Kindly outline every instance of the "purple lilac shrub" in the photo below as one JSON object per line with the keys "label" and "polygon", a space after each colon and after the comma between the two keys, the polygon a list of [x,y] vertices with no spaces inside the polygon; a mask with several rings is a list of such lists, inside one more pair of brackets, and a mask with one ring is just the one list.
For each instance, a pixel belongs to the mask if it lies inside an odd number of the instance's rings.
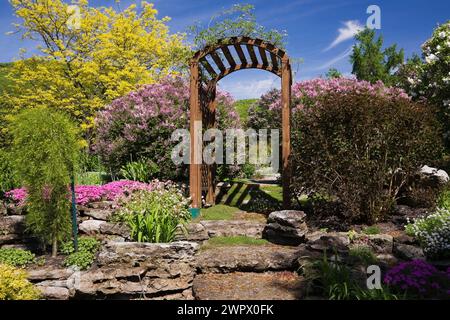
{"label": "purple lilac shrub", "polygon": [[[144,86],[140,89],[114,101],[102,111],[98,115],[95,121],[96,125],[96,139],[94,145],[94,150],[113,173],[117,173],[123,165],[131,161],[135,161],[141,158],[145,158],[152,161],[160,167],[160,178],[173,179],[182,176],[182,166],[175,166],[171,159],[171,151],[178,142],[171,142],[171,135],[175,129],[188,129],[189,123],[189,83],[182,77],[168,77],[160,82]],[[239,118],[233,106],[233,100],[230,95],[219,90],[217,94],[218,105],[216,114],[219,129],[239,127]]]}
{"label": "purple lilac shrub", "polygon": [[446,272],[440,271],[437,268],[423,260],[414,260],[407,262],[401,263],[388,271],[384,279],[384,281],[390,288],[413,298],[438,299],[450,299],[450,268],[447,269]]}
{"label": "purple lilac shrub", "polygon": [[[380,81],[376,83],[372,84],[370,82],[347,78],[323,79],[319,78],[295,83],[292,87],[292,109],[293,113],[306,108],[304,107],[312,107],[321,102],[319,98],[325,95],[338,93],[344,95],[350,95],[362,93],[376,96],[398,98],[410,100],[408,96],[402,89],[387,87]],[[247,122],[248,127],[257,129],[262,128],[281,128],[281,95],[279,89],[273,89],[262,96],[258,102],[252,105],[249,109],[249,116]]]}

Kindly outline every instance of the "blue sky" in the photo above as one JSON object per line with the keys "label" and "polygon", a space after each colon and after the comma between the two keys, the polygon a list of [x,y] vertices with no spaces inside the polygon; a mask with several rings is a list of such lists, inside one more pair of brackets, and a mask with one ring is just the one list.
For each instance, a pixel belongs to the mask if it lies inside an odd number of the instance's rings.
{"label": "blue sky", "polygon": [[[381,10],[381,29],[379,33],[383,35],[386,45],[397,43],[399,47],[404,48],[407,56],[415,52],[420,54],[420,46],[431,34],[436,25],[450,19],[450,0],[386,0],[382,1],[348,0],[253,0],[244,1],[232,0],[154,0],[155,6],[159,11],[160,17],[167,16],[173,18],[169,23],[172,32],[184,32],[188,26],[196,21],[207,22],[213,14],[236,3],[249,3],[255,5],[255,11],[258,22],[266,27],[287,31],[287,53],[294,58],[300,58],[304,61],[295,69],[295,77],[297,81],[316,77],[324,74],[332,66],[345,74],[351,73],[351,66],[348,60],[353,40],[351,36],[359,27],[364,25],[369,16],[366,12],[368,5],[378,5]],[[219,86],[228,91],[237,99],[258,97],[271,88],[279,86],[279,79],[268,72],[257,70],[245,70],[234,73],[220,81]],[[6,32],[13,30],[12,23],[16,21],[10,5],[7,0],[0,0],[0,62],[11,61],[18,57],[19,48],[32,48],[34,43],[21,41],[18,35],[5,35]],[[115,0],[91,0],[90,4],[96,6],[115,6]],[[122,7],[141,1],[122,0]]]}

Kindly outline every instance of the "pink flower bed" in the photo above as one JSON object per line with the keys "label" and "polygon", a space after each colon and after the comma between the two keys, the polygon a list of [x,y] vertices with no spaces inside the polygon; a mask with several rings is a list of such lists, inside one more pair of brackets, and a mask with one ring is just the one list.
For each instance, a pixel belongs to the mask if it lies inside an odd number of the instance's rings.
{"label": "pink flower bed", "polygon": [[[152,191],[164,187],[172,182],[164,182],[157,180],[155,180],[149,183],[145,183],[127,180],[121,180],[99,186],[93,185],[84,185],[76,186],[75,190],[76,196],[76,203],[79,205],[85,205],[89,203],[105,200],[106,201],[114,201],[135,191],[140,190],[145,190]],[[10,191],[6,193],[6,197],[10,199],[19,206],[22,206],[26,204],[27,192],[25,188],[18,188]]]}

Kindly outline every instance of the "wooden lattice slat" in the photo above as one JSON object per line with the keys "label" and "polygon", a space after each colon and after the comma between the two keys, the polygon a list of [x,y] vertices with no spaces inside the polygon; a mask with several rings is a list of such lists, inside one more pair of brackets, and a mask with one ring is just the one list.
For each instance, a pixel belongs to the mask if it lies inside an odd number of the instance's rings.
{"label": "wooden lattice slat", "polygon": [[262,59],[263,64],[264,66],[268,66],[269,65],[265,49],[261,48],[263,47],[258,47],[258,50]]}
{"label": "wooden lattice slat", "polygon": [[251,65],[253,66],[257,66],[258,64],[258,60],[255,53],[253,45],[251,45],[247,44],[246,46],[250,57],[251,59]]}
{"label": "wooden lattice slat", "polygon": [[223,64],[222,59],[218,56],[216,52],[212,52],[211,55],[212,58],[221,72],[224,72],[226,69],[225,65]]}
{"label": "wooden lattice slat", "polygon": [[228,48],[228,46],[225,46],[221,48],[223,53],[224,53],[225,57],[227,60],[230,67],[233,67],[237,65],[237,64],[234,59],[231,53]]}

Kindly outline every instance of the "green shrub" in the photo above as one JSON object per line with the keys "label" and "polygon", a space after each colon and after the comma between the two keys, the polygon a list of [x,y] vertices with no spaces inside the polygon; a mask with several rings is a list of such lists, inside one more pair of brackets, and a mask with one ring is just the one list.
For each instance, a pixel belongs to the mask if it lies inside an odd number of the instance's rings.
{"label": "green shrub", "polygon": [[152,191],[140,191],[133,194],[131,198],[115,216],[113,220],[125,221],[131,229],[131,236],[134,241],[159,243],[164,242],[170,242],[174,239],[178,226],[183,224],[189,220],[191,216],[188,210],[189,206],[189,200],[185,198],[179,190],[174,187],[170,187],[167,189],[160,189]]}
{"label": "green shrub", "polygon": [[61,253],[68,255],[64,261],[64,266],[75,266],[83,270],[87,269],[91,266],[94,261],[96,254],[100,248],[100,243],[97,239],[90,237],[80,237],[78,243],[78,250],[76,253],[72,241],[65,242],[61,246]]}
{"label": "green shrub", "polygon": [[398,297],[390,293],[388,288],[377,289],[371,290],[363,287],[356,279],[350,268],[341,262],[330,262],[325,252],[323,259],[315,261],[305,269],[305,276],[307,283],[308,292],[314,291],[313,292],[331,300],[397,300]]}
{"label": "green shrub", "polygon": [[405,228],[407,234],[418,239],[425,254],[428,258],[433,259],[450,258],[450,210],[446,209],[438,209],[435,213],[423,218],[418,218],[408,224]]}
{"label": "green shrub", "polygon": [[128,180],[144,182],[149,182],[155,177],[156,177],[160,170],[157,164],[150,160],[144,158],[134,162],[130,162],[121,168],[120,173],[122,177]]}
{"label": "green shrub", "polygon": [[355,258],[367,265],[375,264],[377,261],[377,259],[371,248],[367,246],[354,246],[356,247],[352,247],[349,251],[350,256]]}
{"label": "green shrub", "polygon": [[380,234],[381,232],[380,228],[377,226],[369,226],[365,228],[364,229],[362,232],[367,235],[373,235]]}
{"label": "green shrub", "polygon": [[32,284],[27,280],[27,275],[25,271],[21,269],[17,269],[13,267],[8,265],[4,265],[0,264],[0,300],[35,300],[40,299],[41,295],[38,289]]}
{"label": "green shrub", "polygon": [[[78,251],[82,251],[89,252],[94,254],[98,251],[100,247],[100,243],[97,239],[90,237],[81,237],[78,241]],[[61,253],[66,254],[64,255],[69,255],[75,252],[73,241],[67,241],[62,244],[60,249]]]}
{"label": "green shrub", "polygon": [[69,190],[70,178],[75,172],[75,167],[79,151],[79,143],[75,124],[64,115],[45,108],[39,108],[24,111],[15,117],[10,128],[13,137],[12,156],[14,160],[14,167],[23,186],[28,190],[26,223],[29,230],[45,244],[52,243],[52,256],[57,255],[57,244],[70,235],[70,194]]}
{"label": "green shrub", "polygon": [[64,262],[64,266],[68,267],[71,266],[75,266],[77,267],[81,270],[85,270],[89,268],[92,264],[94,260],[95,256],[93,253],[86,251],[78,251],[73,253],[72,253],[65,258]]}
{"label": "green shrub", "polygon": [[[373,223],[386,217],[395,203],[402,185],[414,174],[423,163],[430,163],[441,156],[442,144],[440,137],[440,127],[430,106],[412,102],[402,95],[389,95],[383,94],[388,88],[372,88],[365,84],[357,84],[354,88],[318,96],[313,105],[306,105],[293,114],[292,157],[294,174],[292,184],[295,194],[308,193],[320,193],[338,200],[343,206],[342,214],[347,221]],[[336,215],[332,210],[329,214]]]}
{"label": "green shrub", "polygon": [[443,190],[439,196],[438,195],[437,203],[437,207],[445,209],[450,210],[450,189],[446,188],[448,189]]}
{"label": "green shrub", "polygon": [[0,148],[0,198],[2,194],[15,188],[18,187],[17,178],[12,167],[12,163],[10,159],[9,154],[6,150]]}
{"label": "green shrub", "polygon": [[10,265],[16,267],[23,267],[29,264],[36,262],[36,259],[34,254],[27,250],[18,249],[12,248],[2,248],[0,251],[0,264],[5,264]]}

